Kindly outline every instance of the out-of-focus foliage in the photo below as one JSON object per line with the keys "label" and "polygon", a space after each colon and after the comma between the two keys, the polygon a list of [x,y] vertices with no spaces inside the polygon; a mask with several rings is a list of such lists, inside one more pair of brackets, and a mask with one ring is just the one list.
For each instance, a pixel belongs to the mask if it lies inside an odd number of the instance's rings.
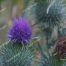
{"label": "out-of-focus foliage", "polygon": [[51,28],[57,25],[58,26],[60,26],[60,23],[63,23],[63,19],[65,19],[65,14],[66,12],[64,3],[63,5],[63,0],[59,1],[61,0],[54,0],[50,2],[47,0],[39,0],[38,2],[37,0],[36,12],[36,16],[38,20],[37,23],[39,23],[41,25],[42,29],[44,29],[48,27],[52,27]]}
{"label": "out-of-focus foliage", "polygon": [[0,5],[3,1],[5,0],[0,0]]}

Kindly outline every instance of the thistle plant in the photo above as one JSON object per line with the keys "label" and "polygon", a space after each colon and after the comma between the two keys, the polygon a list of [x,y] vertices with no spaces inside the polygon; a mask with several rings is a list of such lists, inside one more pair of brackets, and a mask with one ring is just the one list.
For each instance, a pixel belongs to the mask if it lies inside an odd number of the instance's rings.
{"label": "thistle plant", "polygon": [[[54,41],[53,44],[55,44],[52,46],[49,48],[50,42],[51,44],[52,42],[53,41],[49,42],[50,38],[51,40],[52,34],[52,33],[55,27],[57,27],[58,31],[57,30],[58,34],[58,39],[56,40],[59,40],[60,36],[61,38],[60,31],[61,24],[63,24],[66,17],[65,13],[66,15],[66,8],[64,7],[66,7],[64,3],[64,0],[59,1],[61,0],[51,0],[53,1],[45,0],[35,0],[36,4],[37,3],[36,7],[35,11],[36,9],[35,14],[36,12],[36,18],[37,20],[36,25],[37,23],[41,31],[41,36],[42,34],[41,38],[43,38],[43,36],[47,38],[43,40],[47,42],[45,44],[43,43],[45,47],[43,47],[48,49],[46,51],[42,49],[44,48],[42,48],[43,44],[42,46],[40,42],[40,46],[39,50],[41,51],[42,57],[42,63],[43,65],[41,66],[63,66],[63,62],[65,62],[57,56],[59,55],[54,55],[53,51],[54,53],[54,46],[55,45],[56,45]],[[56,52],[61,53],[59,52],[63,52],[64,55],[66,53],[64,51],[66,50],[64,49],[65,45],[63,43],[62,46],[58,47]],[[63,54],[58,54],[61,55]]]}
{"label": "thistle plant", "polygon": [[9,42],[1,46],[0,47],[0,66],[31,66],[33,59],[33,55],[29,48],[28,44],[30,44],[31,37],[32,35],[32,31],[30,26],[28,22],[28,20],[24,19],[26,18],[20,17],[13,20],[14,23],[8,33]]}
{"label": "thistle plant", "polygon": [[[58,28],[59,29],[61,26],[60,26],[63,22],[66,17],[65,17],[65,13],[66,13],[65,5],[64,5],[64,0],[61,0],[61,1],[60,0],[52,0],[52,1],[49,1],[49,0],[35,0],[37,2],[37,6],[36,6],[36,19],[37,19],[37,22],[39,24],[39,26],[43,32],[45,32],[47,34],[47,36],[50,34],[50,37],[55,26],[57,26]],[[49,31],[50,29],[51,31]],[[48,30],[49,32],[47,32]],[[49,28],[49,29],[48,28]],[[59,30],[58,30],[59,31]]]}
{"label": "thistle plant", "polygon": [[56,55],[60,58],[66,58],[66,37],[64,37],[60,39],[56,42],[55,50],[53,50],[57,53],[54,55]]}
{"label": "thistle plant", "polygon": [[[7,35],[8,37],[8,41],[5,43],[1,45],[0,46],[0,66],[66,66],[66,40],[65,33],[62,32],[66,30],[61,29],[63,30],[60,33],[60,28],[63,23],[64,25],[64,22],[66,18],[66,5],[64,4],[64,0],[38,0],[34,0],[32,4],[34,6],[29,7],[28,5],[28,7],[25,11],[22,16],[24,17],[18,17],[18,16],[12,20],[13,22],[13,23],[9,30]],[[36,22],[32,27],[34,27],[34,25],[37,25],[37,29],[38,27],[40,31],[39,32],[38,30],[39,34],[35,36],[36,35],[33,35],[31,25],[29,23],[29,19],[28,21],[27,17],[31,19],[30,22],[32,19],[32,17],[34,17],[36,17],[34,21],[36,21]],[[53,32],[55,28],[56,27],[57,27],[58,37],[55,41],[54,39],[51,40]],[[26,15],[31,15],[33,16],[28,16]],[[13,1],[15,2],[17,0]],[[26,2],[28,1],[26,0],[25,0]],[[28,4],[27,2],[26,6]],[[60,35],[63,34],[65,35]],[[35,1],[35,5],[34,3]],[[27,12],[28,10],[29,12]],[[31,10],[32,12],[30,12]],[[33,15],[31,14],[33,13]],[[52,44],[54,45],[51,45]]]}
{"label": "thistle plant", "polygon": [[[36,0],[37,3],[36,10],[37,12],[36,12],[36,17],[37,17],[38,21],[37,21],[40,24],[45,27],[44,28],[47,28],[47,27],[53,27],[57,25],[58,27],[59,23],[62,23],[64,18],[66,17],[64,16],[66,12],[65,11],[66,11],[65,9],[65,5],[62,3],[65,2],[63,0],[60,1],[60,0],[53,0],[49,2],[49,0],[45,0],[43,1],[43,0],[40,0],[38,1]],[[42,24],[43,24],[43,25]]]}

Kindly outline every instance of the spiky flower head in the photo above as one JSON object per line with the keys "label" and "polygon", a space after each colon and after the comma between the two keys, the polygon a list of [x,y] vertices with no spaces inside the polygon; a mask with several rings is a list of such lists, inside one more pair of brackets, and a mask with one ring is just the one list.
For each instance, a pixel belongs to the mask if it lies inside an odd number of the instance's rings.
{"label": "spiky flower head", "polygon": [[17,42],[21,43],[26,44],[30,41],[32,34],[31,26],[29,24],[27,19],[20,17],[18,18],[16,18],[12,21],[14,22],[13,25],[9,31],[9,32],[8,36],[11,41]]}
{"label": "spiky flower head", "polygon": [[38,22],[40,26],[41,23],[42,28],[45,27],[43,28],[49,27],[53,27],[60,24],[60,21],[62,23],[66,16],[65,13],[66,15],[66,10],[64,2],[64,0],[59,1],[61,0],[51,0],[53,1],[45,0],[38,0],[40,1],[36,0],[35,1],[37,2],[36,11],[36,16],[38,20],[37,22]]}
{"label": "spiky flower head", "polygon": [[57,56],[59,56],[61,58],[66,58],[66,37],[64,37],[60,39],[59,40],[56,44],[55,51]]}

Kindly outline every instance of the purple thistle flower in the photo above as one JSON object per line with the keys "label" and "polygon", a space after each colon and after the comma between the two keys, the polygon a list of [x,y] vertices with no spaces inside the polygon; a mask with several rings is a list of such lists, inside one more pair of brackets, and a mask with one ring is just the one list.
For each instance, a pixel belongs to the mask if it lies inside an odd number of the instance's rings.
{"label": "purple thistle flower", "polygon": [[32,36],[32,32],[31,27],[28,22],[25,18],[20,17],[15,19],[14,18],[14,23],[9,32],[9,35],[8,36],[11,41],[15,41],[20,43],[27,44],[30,40]]}

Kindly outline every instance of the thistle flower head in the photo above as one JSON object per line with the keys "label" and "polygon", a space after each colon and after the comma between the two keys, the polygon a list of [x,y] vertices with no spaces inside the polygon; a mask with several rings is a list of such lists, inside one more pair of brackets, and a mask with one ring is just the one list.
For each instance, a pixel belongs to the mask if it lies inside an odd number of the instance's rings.
{"label": "thistle flower head", "polygon": [[55,50],[58,56],[62,58],[65,58],[66,56],[66,37],[62,38],[56,43],[56,45]]}
{"label": "thistle flower head", "polygon": [[14,41],[19,42],[25,44],[29,42],[31,38],[32,34],[32,31],[30,26],[28,22],[25,18],[19,17],[20,18],[16,18],[12,21],[14,22],[13,25],[10,30],[8,36],[11,41]]}
{"label": "thistle flower head", "polygon": [[[36,16],[38,20],[37,23],[39,20],[39,26],[41,23],[41,26],[45,28],[48,27],[53,27],[57,25],[59,25],[59,23],[63,21],[64,18],[65,20],[66,16],[65,13],[66,15],[66,10],[64,2],[64,0],[59,1],[61,0],[53,0],[49,2],[49,0],[40,0],[36,2],[38,2],[38,3],[36,7]],[[43,3],[43,1],[44,1],[44,2]]]}

